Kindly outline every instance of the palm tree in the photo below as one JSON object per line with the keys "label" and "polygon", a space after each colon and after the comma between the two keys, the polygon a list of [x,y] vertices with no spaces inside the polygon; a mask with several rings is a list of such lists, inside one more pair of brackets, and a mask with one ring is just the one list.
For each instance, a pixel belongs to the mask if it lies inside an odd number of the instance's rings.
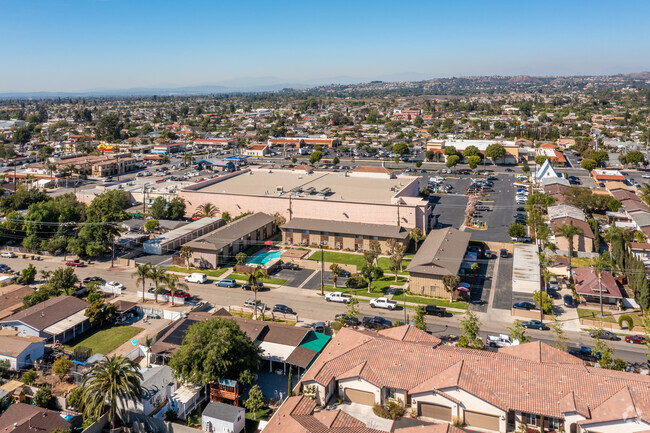
{"label": "palm tree", "polygon": [[412,229],[411,230],[409,234],[410,239],[414,241],[415,243],[415,249],[417,253],[418,244],[422,237],[422,231],[417,227],[416,227]]}
{"label": "palm tree", "polygon": [[445,291],[449,293],[450,295],[450,302],[454,301],[453,300],[453,292],[455,288],[457,288],[460,282],[460,278],[456,275],[445,275],[442,280]]}
{"label": "palm tree", "polygon": [[187,245],[183,246],[182,246],[179,252],[180,257],[181,257],[185,260],[187,269],[188,271],[190,268],[190,261],[189,261],[192,256],[193,251],[191,247]]}
{"label": "palm tree", "polygon": [[52,271],[51,271],[43,269],[40,271],[42,280],[48,282],[52,275]]}
{"label": "palm tree", "polygon": [[257,314],[258,310],[257,303],[257,293],[259,289],[259,283],[258,285],[259,280],[263,279],[267,274],[262,268],[258,266],[253,272],[248,272],[244,274],[248,277],[248,282],[251,286],[251,289],[254,293],[255,298],[254,319],[257,320]]}
{"label": "palm tree", "polygon": [[136,285],[142,285],[142,300],[144,304],[145,298],[145,292],[146,280],[150,278],[150,274],[152,265],[149,263],[144,263],[142,264],[136,264],[136,270],[132,273],[132,277],[137,277]]}
{"label": "palm tree", "polygon": [[205,217],[214,217],[219,210],[217,207],[210,203],[206,203],[201,205],[197,206],[196,213],[195,211],[194,217],[202,218]]}
{"label": "palm tree", "polygon": [[144,345],[147,351],[147,367],[148,369],[150,365],[149,363],[150,359],[149,358],[149,351],[152,345],[153,345],[154,339],[154,338],[150,336],[145,339]]}
{"label": "palm tree", "polygon": [[573,253],[574,245],[574,237],[583,233],[583,230],[579,227],[574,226],[572,221],[570,225],[564,224],[558,228],[558,232],[560,235],[568,240],[568,248],[569,256],[568,260],[569,264],[570,280],[573,281],[573,277],[571,271],[572,267],[571,265]]}
{"label": "palm tree", "polygon": [[56,171],[57,167],[58,166],[54,163],[48,163],[46,166],[47,169],[50,173],[51,179],[51,183],[53,180],[53,172]]}
{"label": "palm tree", "polygon": [[332,278],[334,285],[334,289],[338,288],[337,287],[337,282],[338,276],[341,270],[339,265],[335,263],[333,263],[332,265],[331,263],[330,269],[332,273]]}
{"label": "palm tree", "polygon": [[76,190],[78,179],[78,175],[79,171],[78,167],[74,164],[70,164],[65,168],[72,174],[76,174],[76,178],[74,182],[74,192],[76,196]]}
{"label": "palm tree", "polygon": [[170,276],[168,275],[165,280],[164,284],[170,292],[172,301],[172,306],[174,305],[174,301],[175,295],[178,291],[182,290],[187,291],[189,287],[184,281],[180,280],[178,276],[174,275]]}
{"label": "palm tree", "polygon": [[82,406],[84,417],[98,419],[106,412],[113,430],[117,419],[118,406],[125,407],[131,402],[136,403],[140,401],[142,397],[141,381],[143,377],[137,364],[125,357],[115,355],[97,364],[88,372],[84,375],[82,383]]}
{"label": "palm tree", "polygon": [[193,162],[193,158],[192,154],[186,153],[185,153],[182,158],[182,160],[189,168]]}
{"label": "palm tree", "polygon": [[609,253],[605,252],[600,255],[594,259],[594,262],[592,266],[598,278],[599,288],[599,293],[600,313],[601,317],[604,315],[603,310],[602,285],[602,276],[603,272],[607,270],[611,270],[613,266]]}
{"label": "palm tree", "polygon": [[163,289],[162,284],[164,284],[167,278],[166,269],[152,265],[150,269],[148,278],[154,283],[155,289],[154,291],[155,295],[155,301],[157,304],[157,298],[158,294],[162,293]]}

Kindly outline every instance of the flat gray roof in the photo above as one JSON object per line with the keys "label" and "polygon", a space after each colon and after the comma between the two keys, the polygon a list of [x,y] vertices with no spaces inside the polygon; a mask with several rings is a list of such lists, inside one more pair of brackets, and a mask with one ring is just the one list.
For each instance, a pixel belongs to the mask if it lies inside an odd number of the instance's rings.
{"label": "flat gray roof", "polygon": [[222,218],[214,217],[203,217],[191,223],[170,231],[147,241],[144,243],[152,245],[159,244],[161,245],[165,243],[179,238],[220,220]]}
{"label": "flat gray roof", "polygon": [[282,230],[308,230],[311,232],[327,232],[331,235],[338,233],[349,235],[354,235],[375,236],[384,238],[405,239],[409,236],[409,231],[399,226],[372,224],[326,220],[302,218],[294,218],[281,227]]}
{"label": "flat gray roof", "polygon": [[289,197],[293,193],[293,197],[319,199],[325,199],[331,201],[361,202],[390,204],[392,197],[409,184],[418,181],[418,177],[398,177],[391,179],[387,178],[346,176],[344,172],[314,172],[310,174],[285,170],[251,170],[243,173],[206,186],[196,190],[201,192],[245,195],[254,196]]}
{"label": "flat gray roof", "polygon": [[248,215],[238,220],[191,241],[185,244],[193,248],[202,249],[218,250],[227,246],[237,241],[241,238],[271,222],[275,221],[275,217],[259,212],[254,214]]}

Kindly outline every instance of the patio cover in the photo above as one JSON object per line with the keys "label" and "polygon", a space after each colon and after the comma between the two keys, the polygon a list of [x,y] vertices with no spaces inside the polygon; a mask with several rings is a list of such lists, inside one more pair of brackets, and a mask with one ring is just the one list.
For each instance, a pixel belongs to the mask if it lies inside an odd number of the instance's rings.
{"label": "patio cover", "polygon": [[82,323],[88,319],[85,315],[85,309],[84,309],[44,329],[44,332],[50,335],[55,336],[62,334],[66,331],[73,329],[76,326]]}

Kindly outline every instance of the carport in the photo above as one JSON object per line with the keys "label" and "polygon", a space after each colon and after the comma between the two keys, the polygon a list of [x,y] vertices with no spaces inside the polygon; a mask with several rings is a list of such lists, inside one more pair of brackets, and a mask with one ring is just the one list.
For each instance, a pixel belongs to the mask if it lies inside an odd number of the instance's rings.
{"label": "carport", "polygon": [[54,342],[58,341],[63,343],[83,333],[91,327],[87,317],[85,315],[85,309],[84,309],[44,329],[43,332],[52,336]]}

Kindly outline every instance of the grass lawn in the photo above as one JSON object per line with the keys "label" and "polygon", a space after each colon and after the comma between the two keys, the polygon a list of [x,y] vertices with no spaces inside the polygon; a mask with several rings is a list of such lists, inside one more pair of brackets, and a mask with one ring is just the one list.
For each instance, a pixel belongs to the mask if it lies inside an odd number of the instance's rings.
{"label": "grass lawn", "polygon": [[[270,284],[281,285],[286,284],[287,280],[276,278],[267,277],[262,279],[262,282],[265,283]],[[249,278],[245,275],[240,273],[231,273],[228,277],[239,281],[243,281],[247,282]]]}
{"label": "grass lawn", "polygon": [[573,257],[571,261],[572,268],[580,268],[587,267],[591,266],[594,262],[594,260],[590,258],[585,258]]}
{"label": "grass lawn", "polygon": [[[342,264],[355,265],[358,270],[364,266],[365,262],[364,256],[361,254],[346,253],[329,251],[324,251],[324,256],[325,262]],[[388,257],[380,257],[378,260],[378,264],[385,272],[389,272],[390,261]],[[321,257],[321,252],[316,250],[309,258],[309,260],[320,261]],[[410,262],[413,255],[407,255],[402,262],[402,268],[405,269]],[[406,272],[397,272],[401,275],[406,275]]]}
{"label": "grass lawn", "polygon": [[81,336],[73,340],[65,346],[66,350],[72,351],[77,347],[87,347],[92,349],[93,354],[99,353],[107,355],[122,344],[141,332],[143,328],[131,326],[114,326],[107,328],[96,328]]}
{"label": "grass lawn", "polygon": [[263,408],[255,414],[256,418],[252,412],[246,411],[245,418],[245,429],[246,433],[252,433],[257,432],[259,421],[268,418],[271,412],[271,408]]}
{"label": "grass lawn", "polygon": [[325,291],[336,292],[334,291],[350,294],[354,296],[369,297],[379,297],[383,296],[388,288],[393,285],[401,285],[406,283],[406,279],[402,277],[398,277],[398,281],[396,284],[394,277],[384,277],[380,279],[372,282],[372,289],[369,294],[368,291],[367,286],[361,288],[355,289],[348,288],[344,286],[335,288],[330,285],[325,285]]}
{"label": "grass lawn", "polygon": [[595,310],[580,308],[578,308],[577,311],[579,318],[582,319],[596,320],[597,321],[601,320],[604,322],[612,323],[616,323],[617,321],[612,314],[612,313],[605,311],[603,317],[600,317],[600,310]]}
{"label": "grass lawn", "polygon": [[186,267],[174,266],[170,266],[165,269],[169,272],[177,272],[189,274],[190,273],[197,272],[205,274],[208,278],[212,277],[214,278],[218,278],[230,269],[226,267],[215,270],[205,270],[192,268],[188,271]]}
{"label": "grass lawn", "polygon": [[[468,310],[468,303],[462,301],[458,301],[450,302],[447,300],[435,298],[423,297],[419,296],[415,296],[407,294],[406,297],[406,302],[421,304],[430,304],[445,307],[461,309]],[[393,295],[392,300],[398,301],[404,301],[404,296],[401,292],[400,294]]]}

